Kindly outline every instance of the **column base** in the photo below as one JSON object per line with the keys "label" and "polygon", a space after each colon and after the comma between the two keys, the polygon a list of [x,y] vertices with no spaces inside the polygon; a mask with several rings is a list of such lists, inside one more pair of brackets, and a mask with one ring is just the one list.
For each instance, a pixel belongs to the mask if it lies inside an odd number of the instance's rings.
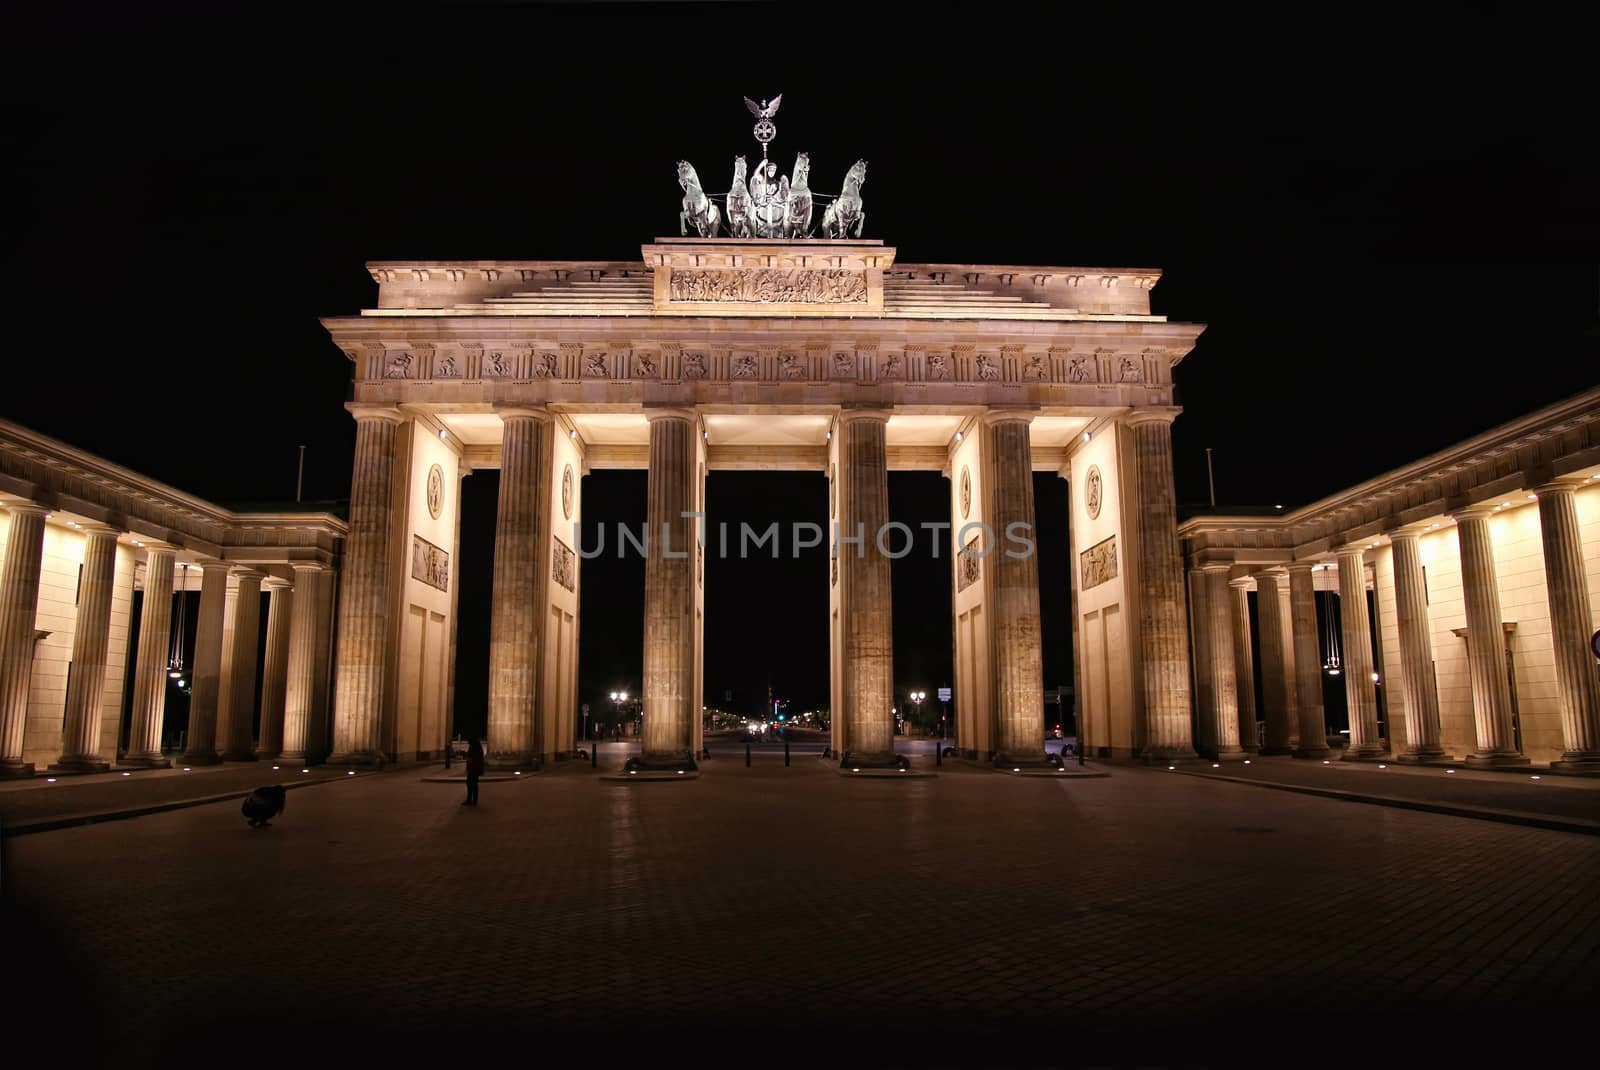
{"label": "column base", "polygon": [[1464,760],[1464,764],[1469,768],[1507,768],[1527,766],[1531,764],[1530,759],[1514,753],[1489,753],[1485,754],[1469,754]]}
{"label": "column base", "polygon": [[1137,759],[1151,765],[1172,764],[1179,762],[1200,760],[1199,755],[1191,749],[1164,747],[1146,747],[1140,754]]}
{"label": "column base", "polygon": [[172,762],[163,756],[129,756],[118,759],[116,763],[119,768],[140,769],[171,768]]}
{"label": "column base", "polygon": [[1241,749],[1220,751],[1209,759],[1216,763],[1242,762],[1252,757],[1251,753]]}
{"label": "column base", "polygon": [[110,771],[110,763],[96,759],[64,759],[47,767],[47,771],[54,773],[104,773]]}
{"label": "column base", "polygon": [[1061,767],[1061,759],[1045,753],[1030,753],[1024,754],[1009,754],[1002,752],[996,754],[992,760],[992,765],[997,769],[1017,771],[1048,769],[1054,770]]}
{"label": "column base", "polygon": [[381,769],[387,763],[386,758],[380,751],[358,751],[331,755],[326,764],[371,769]]}
{"label": "column base", "polygon": [[247,751],[229,750],[222,752],[221,759],[225,762],[253,762],[257,761],[257,757],[253,749]]}
{"label": "column base", "polygon": [[1395,757],[1396,763],[1411,764],[1455,764],[1456,759],[1439,748],[1435,750],[1425,750],[1421,749],[1409,750]]}
{"label": "column base", "polygon": [[1568,752],[1559,760],[1550,762],[1550,772],[1560,775],[1600,776],[1600,754],[1577,752]]}
{"label": "column base", "polygon": [[17,762],[0,762],[0,779],[18,779],[32,777],[35,773],[34,763]]}
{"label": "column base", "polygon": [[207,751],[191,754],[186,752],[180,759],[182,765],[189,766],[207,766],[219,764],[224,760],[214,751]]}
{"label": "column base", "polygon": [[841,767],[856,769],[875,769],[898,768],[902,765],[909,765],[909,760],[891,751],[866,752],[858,751],[844,751],[840,758]]}
{"label": "column base", "polygon": [[689,751],[681,752],[660,752],[635,756],[625,762],[624,769],[642,772],[672,772],[697,770],[695,759]]}
{"label": "column base", "polygon": [[258,749],[255,753],[256,760],[261,761],[275,761],[279,759],[280,755],[280,751],[263,751]]}
{"label": "column base", "polygon": [[1297,747],[1291,753],[1293,758],[1305,760],[1330,760],[1332,753],[1331,747],[1324,746]]}
{"label": "column base", "polygon": [[[1286,744],[1270,744],[1261,748],[1259,753],[1264,756],[1276,756],[1291,755],[1299,753],[1299,748]],[[1322,749],[1326,751],[1327,747]]]}
{"label": "column base", "polygon": [[1367,744],[1359,747],[1353,748],[1341,756],[1340,760],[1346,762],[1368,762],[1387,761],[1391,760],[1391,752],[1387,749],[1378,744]]}

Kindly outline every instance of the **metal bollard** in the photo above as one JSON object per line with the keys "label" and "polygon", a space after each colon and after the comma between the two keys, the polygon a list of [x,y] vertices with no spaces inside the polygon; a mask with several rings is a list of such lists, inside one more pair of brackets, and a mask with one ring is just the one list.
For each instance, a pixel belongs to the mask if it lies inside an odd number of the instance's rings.
{"label": "metal bollard", "polygon": [[599,740],[597,738],[591,742],[590,753],[592,769],[597,769],[598,750]]}
{"label": "metal bollard", "polygon": [[943,741],[941,740],[936,743],[935,749],[936,751],[936,767],[942,767],[942,761]]}
{"label": "metal bollard", "polygon": [[746,745],[746,764],[747,768],[750,767],[751,761],[751,743],[747,738]]}
{"label": "metal bollard", "polygon": [[790,767],[790,742],[786,736],[784,743],[785,763],[785,767]]}

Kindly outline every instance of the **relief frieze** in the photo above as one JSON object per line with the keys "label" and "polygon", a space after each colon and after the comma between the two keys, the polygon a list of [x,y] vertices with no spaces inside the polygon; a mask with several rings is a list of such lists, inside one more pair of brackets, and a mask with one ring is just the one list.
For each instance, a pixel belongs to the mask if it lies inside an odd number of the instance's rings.
{"label": "relief frieze", "polygon": [[1118,571],[1116,545],[1116,537],[1114,535],[1080,553],[1081,577],[1081,589],[1086,591],[1117,577]]}
{"label": "relief frieze", "polygon": [[862,272],[843,270],[781,269],[735,270],[709,269],[705,270],[673,270],[669,284],[670,301],[684,302],[812,304],[836,304],[867,303],[866,275]]}
{"label": "relief frieze", "polygon": [[576,569],[574,551],[556,536],[552,561],[553,577],[556,583],[570,592],[574,592],[576,583]]}
{"label": "relief frieze", "polygon": [[413,535],[412,578],[445,592],[449,591],[449,554],[445,551],[419,536]]}

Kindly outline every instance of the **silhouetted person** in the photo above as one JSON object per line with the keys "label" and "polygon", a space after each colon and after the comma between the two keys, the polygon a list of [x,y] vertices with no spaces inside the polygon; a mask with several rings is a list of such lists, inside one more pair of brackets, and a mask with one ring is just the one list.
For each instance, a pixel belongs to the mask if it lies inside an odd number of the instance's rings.
{"label": "silhouetted person", "polygon": [[476,806],[478,801],[478,783],[485,766],[484,752],[478,738],[472,737],[465,762],[466,771],[467,797],[463,805]]}

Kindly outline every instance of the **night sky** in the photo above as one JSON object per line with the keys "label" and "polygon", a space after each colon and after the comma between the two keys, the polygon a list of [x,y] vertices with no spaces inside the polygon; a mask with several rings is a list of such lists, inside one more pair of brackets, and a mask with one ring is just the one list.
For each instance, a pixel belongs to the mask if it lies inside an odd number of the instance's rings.
{"label": "night sky", "polygon": [[[292,500],[298,445],[306,445],[305,499],[346,498],[355,425],[341,409],[351,369],[316,320],[375,304],[364,261],[392,257],[623,258],[676,225],[675,160],[687,157],[717,190],[734,156],[754,149],[741,96],[784,95],[774,152],[786,171],[797,150],[811,153],[814,187],[833,192],[851,161],[867,157],[867,234],[897,247],[899,260],[1163,268],[1154,311],[1210,326],[1179,369],[1175,457],[1180,501],[1206,501],[1205,447],[1214,448],[1218,503],[1302,505],[1600,381],[1600,218],[1588,36],[1551,18],[1342,5],[1237,17],[1205,4],[1174,14],[1138,5],[1125,23],[1067,4],[1050,21],[1000,5],[908,6],[891,22],[855,5],[525,6],[375,7],[358,23],[283,7],[250,12],[47,9],[7,27],[0,146],[8,339],[0,415],[224,504]],[[750,709],[771,685],[803,706],[826,699],[826,557],[766,565],[708,561],[707,695]],[[584,565],[581,674],[586,700],[638,683],[642,563],[609,559]],[[949,683],[948,565],[922,552],[895,567],[897,677],[903,689]],[[460,704],[480,703],[489,561],[495,475],[467,479]],[[823,520],[827,493],[820,474],[713,474],[709,507],[736,522]],[[1064,484],[1039,477],[1047,685],[1070,682]],[[643,473],[588,476],[587,520],[643,520]],[[948,488],[939,476],[897,472],[889,481],[893,516],[911,523],[945,516]]]}

